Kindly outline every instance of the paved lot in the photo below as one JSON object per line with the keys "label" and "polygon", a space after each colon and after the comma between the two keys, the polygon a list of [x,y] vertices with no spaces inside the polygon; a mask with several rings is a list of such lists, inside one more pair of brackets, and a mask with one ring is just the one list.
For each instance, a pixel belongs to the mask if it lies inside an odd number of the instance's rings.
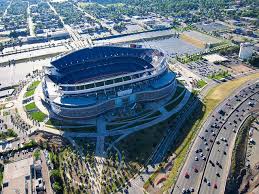
{"label": "paved lot", "polygon": [[216,65],[207,61],[205,61],[201,60],[203,61],[192,62],[188,64],[187,63],[187,67],[195,73],[199,74],[200,76],[207,77],[213,75],[211,74],[219,73],[217,72],[224,70],[225,72],[225,70],[222,66],[218,65]]}

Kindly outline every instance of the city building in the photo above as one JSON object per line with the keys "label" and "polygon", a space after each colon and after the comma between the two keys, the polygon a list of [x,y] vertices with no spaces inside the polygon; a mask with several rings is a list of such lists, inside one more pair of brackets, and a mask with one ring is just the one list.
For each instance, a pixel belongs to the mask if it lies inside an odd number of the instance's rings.
{"label": "city building", "polygon": [[11,163],[6,164],[4,169],[3,180],[3,194],[9,194],[24,193],[31,194],[33,193],[32,184],[32,176],[33,162],[33,158],[31,157],[26,159],[21,160]]}
{"label": "city building", "polygon": [[61,31],[50,32],[47,37],[52,40],[59,40],[66,39],[70,37],[69,33],[63,30],[59,30]]}
{"label": "city building", "polygon": [[45,75],[42,86],[44,95],[44,100],[49,106],[51,111],[62,117],[69,118],[83,118],[94,117],[113,109],[119,108],[132,107],[139,102],[151,102],[165,98],[173,92],[176,86],[175,73],[169,71],[166,57],[163,52],[156,49],[145,48],[141,48],[137,46],[134,48],[130,47],[101,46],[90,48],[86,48],[78,50],[52,60],[50,64],[44,67]]}
{"label": "city building", "polygon": [[45,190],[46,192],[45,185],[42,175],[42,164],[41,160],[38,160],[34,161],[33,157],[28,157],[30,158],[23,159],[10,163],[6,164],[4,168],[3,180],[3,184],[2,188],[3,194],[18,194],[16,193],[25,194],[31,194],[35,193],[39,194],[44,192]]}
{"label": "city building", "polygon": [[252,57],[253,51],[253,45],[250,43],[241,43],[240,45],[239,58],[243,60],[246,60]]}

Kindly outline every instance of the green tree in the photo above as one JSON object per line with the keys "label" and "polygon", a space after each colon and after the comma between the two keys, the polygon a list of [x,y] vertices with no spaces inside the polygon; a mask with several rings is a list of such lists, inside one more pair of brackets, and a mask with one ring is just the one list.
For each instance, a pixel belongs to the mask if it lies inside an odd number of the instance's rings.
{"label": "green tree", "polygon": [[54,182],[52,186],[54,191],[58,193],[62,192],[62,188],[59,182]]}

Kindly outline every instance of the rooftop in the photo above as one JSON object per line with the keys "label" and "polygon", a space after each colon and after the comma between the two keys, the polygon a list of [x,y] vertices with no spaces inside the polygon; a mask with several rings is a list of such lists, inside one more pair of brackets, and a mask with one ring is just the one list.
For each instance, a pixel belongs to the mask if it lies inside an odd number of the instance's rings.
{"label": "rooftop", "polygon": [[31,165],[33,165],[33,157],[32,157],[25,159],[21,160],[11,163],[5,165],[3,179],[3,194],[9,194],[26,193],[27,189],[27,193],[30,194],[32,193],[30,187],[31,189]]}
{"label": "rooftop", "polygon": [[207,55],[202,57],[212,63],[215,62],[228,61],[228,59],[224,57],[217,54],[210,54],[212,55]]}

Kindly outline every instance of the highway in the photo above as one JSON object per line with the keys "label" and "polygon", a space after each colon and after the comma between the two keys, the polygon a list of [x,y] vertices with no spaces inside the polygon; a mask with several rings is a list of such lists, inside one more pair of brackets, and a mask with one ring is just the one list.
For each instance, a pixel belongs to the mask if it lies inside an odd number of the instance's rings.
{"label": "highway", "polygon": [[[242,126],[243,121],[250,115],[250,111],[251,107],[247,104],[250,102],[257,104],[259,99],[259,90],[255,94],[250,97],[240,105],[228,119],[228,122],[224,123],[223,130],[220,131],[217,139],[219,144],[215,143],[211,151],[209,158],[212,162],[216,164],[214,167],[210,161],[206,166],[203,176],[203,179],[200,184],[200,189],[199,193],[224,193],[225,187],[231,161],[231,157],[238,129]],[[208,186],[208,183],[204,182],[204,178],[208,179],[211,183],[212,186]],[[223,139],[224,138],[227,140],[223,141]],[[224,150],[225,152],[227,154],[224,154]],[[219,165],[217,165],[218,160]]]}
{"label": "highway", "polygon": [[252,108],[251,103],[255,105],[258,103],[259,95],[259,84],[252,84],[244,86],[238,91],[218,106],[205,123],[196,138],[174,188],[172,193],[176,194],[183,193],[198,193],[203,194],[220,193],[224,193],[225,185],[231,159],[231,155],[237,132],[243,122]]}

